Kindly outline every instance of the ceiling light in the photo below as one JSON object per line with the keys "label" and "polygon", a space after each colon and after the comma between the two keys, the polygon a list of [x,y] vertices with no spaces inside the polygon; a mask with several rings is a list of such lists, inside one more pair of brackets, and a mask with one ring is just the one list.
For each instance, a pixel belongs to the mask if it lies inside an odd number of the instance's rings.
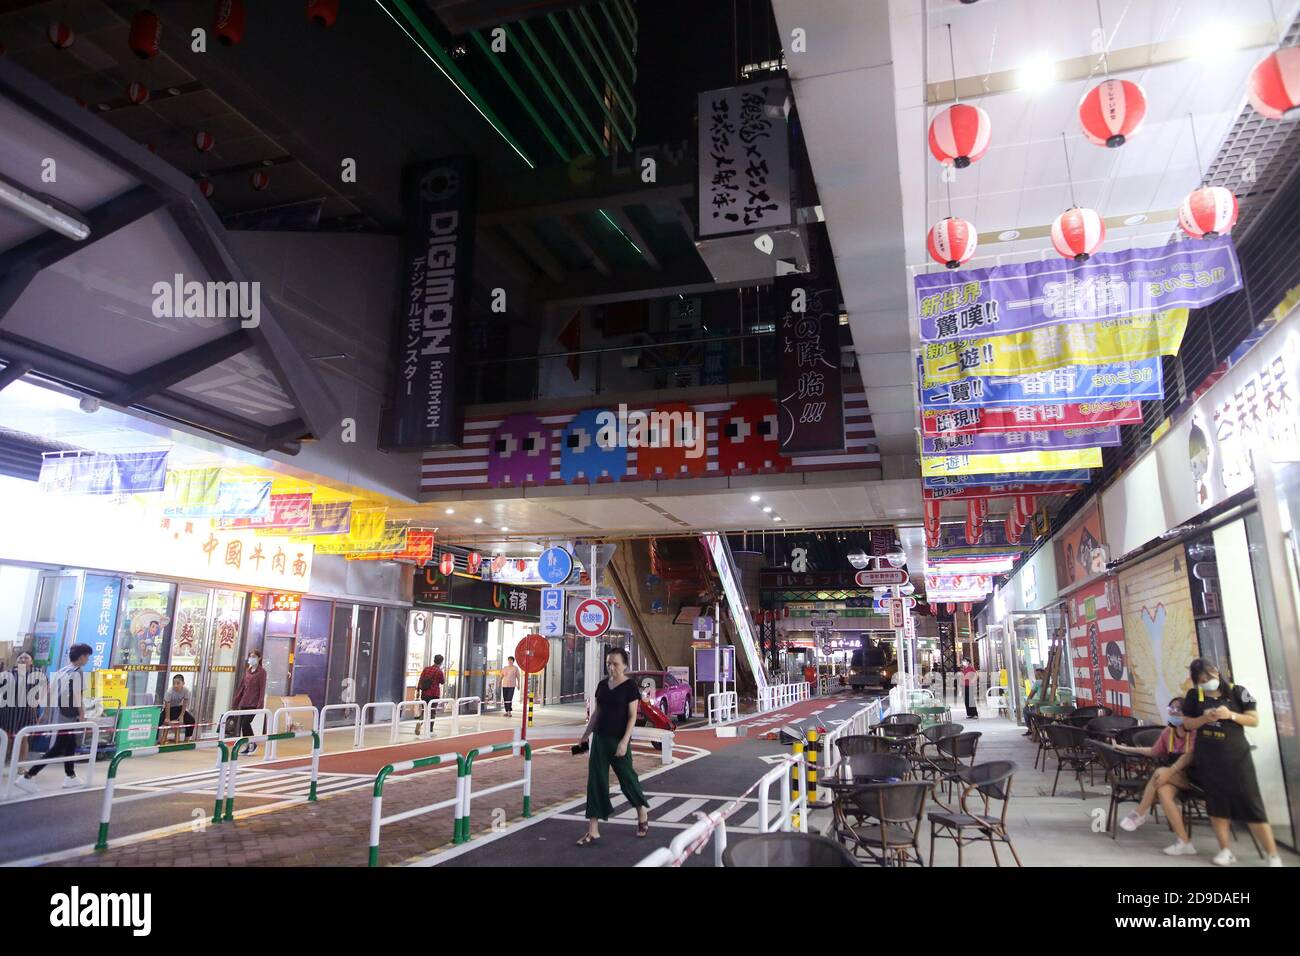
{"label": "ceiling light", "polygon": [[772,510],[771,506],[764,506],[762,510],[764,514],[765,513],[770,513]]}
{"label": "ceiling light", "polygon": [[781,516],[777,515],[773,516],[773,520],[778,522],[782,521],[782,520]]}
{"label": "ceiling light", "polygon": [[476,524],[482,524],[484,519],[480,517],[476,517],[474,520],[475,525]]}
{"label": "ceiling light", "polygon": [[89,225],[73,214],[61,210],[34,194],[30,193],[8,178],[0,175],[0,206],[5,206],[54,231],[68,238],[79,241],[85,240],[91,234]]}
{"label": "ceiling light", "polygon": [[1041,57],[1027,63],[1019,69],[1017,76],[1017,88],[1031,94],[1035,94],[1052,85],[1056,80],[1057,73],[1055,62],[1045,57]]}
{"label": "ceiling light", "polygon": [[510,529],[506,526],[500,526],[500,531],[504,533],[508,533]]}
{"label": "ceiling light", "polygon": [[455,512],[455,508],[445,508],[445,515],[453,515]]}
{"label": "ceiling light", "polygon": [[1012,241],[1020,237],[1020,232],[1014,229],[1010,229],[999,233],[997,237],[999,241]]}
{"label": "ceiling light", "polygon": [[1148,217],[1144,214],[1136,214],[1130,216],[1123,220],[1124,224],[1130,226],[1139,225],[1146,222]]}
{"label": "ceiling light", "polygon": [[760,496],[756,494],[750,496],[750,502],[757,502],[760,500]]}

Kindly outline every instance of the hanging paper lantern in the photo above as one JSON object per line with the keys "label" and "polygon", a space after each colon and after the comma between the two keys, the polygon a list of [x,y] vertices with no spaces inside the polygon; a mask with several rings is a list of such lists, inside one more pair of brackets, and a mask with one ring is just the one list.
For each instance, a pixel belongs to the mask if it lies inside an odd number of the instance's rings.
{"label": "hanging paper lantern", "polygon": [[955,605],[948,601],[945,605],[945,609],[948,614],[954,613],[955,609]]}
{"label": "hanging paper lantern", "polygon": [[518,572],[523,573],[527,570],[527,564],[526,560],[522,559],[518,559],[516,563],[516,568]]}
{"label": "hanging paper lantern", "polygon": [[260,170],[256,170],[250,174],[249,182],[251,186],[258,191],[262,191],[268,188],[270,183],[270,176],[264,171]]}
{"label": "hanging paper lantern", "polygon": [[934,225],[928,233],[927,246],[930,255],[935,261],[945,265],[948,269],[954,269],[971,258],[977,246],[978,239],[976,230],[968,221],[954,217],[947,217]]}
{"label": "hanging paper lantern", "polygon": [[209,198],[214,194],[215,188],[212,180],[204,176],[197,180],[198,187],[202,195]]}
{"label": "hanging paper lantern", "polygon": [[131,22],[128,42],[131,50],[139,59],[149,59],[159,52],[162,27],[160,18],[151,10],[144,10],[136,13]]}
{"label": "hanging paper lantern", "polygon": [[1021,524],[1025,523],[1034,512],[1036,505],[1036,496],[1032,495],[1020,495],[1016,497],[1016,509]]}
{"label": "hanging paper lantern", "polygon": [[1144,91],[1138,84],[1125,80],[1108,79],[1087,92],[1079,104],[1078,113],[1083,133],[1092,143],[1114,148],[1122,145],[1140,129],[1146,114],[1146,99]]}
{"label": "hanging paper lantern", "polygon": [[932,155],[942,164],[965,168],[982,157],[988,148],[991,131],[991,124],[987,113],[976,105],[958,103],[942,111],[934,117],[929,128],[929,145]]}
{"label": "hanging paper lantern", "polygon": [[454,555],[450,553],[445,553],[440,557],[439,569],[443,576],[449,576],[453,573],[455,565]]}
{"label": "hanging paper lantern", "polygon": [[782,605],[782,619],[788,619],[790,615],[790,610],[788,605]]}
{"label": "hanging paper lantern", "polygon": [[1013,513],[1009,513],[1006,518],[1005,524],[1006,538],[1009,544],[1018,544],[1023,530],[1023,526],[1017,523]]}
{"label": "hanging paper lantern", "polygon": [[331,27],[335,22],[338,14],[339,0],[308,0],[306,8],[308,17],[314,22],[325,27]]}
{"label": "hanging paper lantern", "polygon": [[69,26],[61,21],[55,21],[50,23],[47,29],[47,39],[56,49],[65,49],[73,45],[75,35]]}
{"label": "hanging paper lantern", "polygon": [[1052,240],[1054,248],[1063,257],[1073,259],[1080,262],[1087,260],[1103,244],[1105,237],[1105,223],[1095,210],[1085,208],[1073,207],[1057,217],[1052,226]]}
{"label": "hanging paper lantern", "polygon": [[1230,233],[1238,218],[1238,204],[1234,194],[1227,189],[1218,185],[1194,189],[1183,201],[1179,210],[1179,223],[1185,233],[1194,238],[1212,238]]}
{"label": "hanging paper lantern", "polygon": [[132,82],[127,88],[127,97],[130,102],[136,105],[141,105],[148,101],[150,94],[148,87],[141,83],[137,82]]}
{"label": "hanging paper lantern", "polygon": [[194,133],[193,142],[195,148],[202,152],[207,152],[213,149],[215,144],[215,140],[212,134],[206,131],[200,131]]}
{"label": "hanging paper lantern", "polygon": [[1248,78],[1248,98],[1251,105],[1257,112],[1269,119],[1283,119],[1300,107],[1300,47],[1285,47],[1272,53],[1253,68]]}
{"label": "hanging paper lantern", "polygon": [[241,42],[244,30],[246,12],[243,0],[217,0],[214,15],[213,33],[223,46],[232,46]]}
{"label": "hanging paper lantern", "polygon": [[476,551],[470,551],[467,556],[466,562],[468,573],[472,575],[478,575],[482,560],[482,554]]}
{"label": "hanging paper lantern", "polygon": [[972,602],[963,602],[961,606],[962,612],[966,614],[970,614],[972,609]]}

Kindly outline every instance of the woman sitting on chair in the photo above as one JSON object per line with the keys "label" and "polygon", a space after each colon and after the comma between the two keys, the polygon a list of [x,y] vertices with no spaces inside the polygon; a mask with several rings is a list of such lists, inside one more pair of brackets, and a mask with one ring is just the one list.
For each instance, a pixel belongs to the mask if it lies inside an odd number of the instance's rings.
{"label": "woman sitting on chair", "polygon": [[1163,851],[1168,855],[1190,855],[1195,853],[1184,824],[1178,799],[1181,792],[1190,789],[1190,782],[1185,772],[1192,762],[1196,736],[1184,730],[1182,698],[1172,698],[1167,705],[1168,728],[1162,731],[1152,747],[1115,746],[1117,750],[1156,759],[1178,757],[1172,766],[1159,766],[1148,781],[1138,806],[1120,821],[1120,827],[1129,832],[1135,831],[1147,821],[1150,809],[1158,798],[1178,841]]}

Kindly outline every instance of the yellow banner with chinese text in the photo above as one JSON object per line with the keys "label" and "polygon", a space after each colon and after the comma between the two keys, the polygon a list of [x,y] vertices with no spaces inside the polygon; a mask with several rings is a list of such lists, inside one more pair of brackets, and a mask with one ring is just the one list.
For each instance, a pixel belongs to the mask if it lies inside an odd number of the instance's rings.
{"label": "yellow banner with chinese text", "polygon": [[925,456],[921,459],[923,477],[936,477],[979,474],[998,474],[1023,471],[1032,472],[1072,470],[1102,466],[1102,450],[1098,447],[1070,450],[1013,452],[998,454],[961,454],[941,456]]}

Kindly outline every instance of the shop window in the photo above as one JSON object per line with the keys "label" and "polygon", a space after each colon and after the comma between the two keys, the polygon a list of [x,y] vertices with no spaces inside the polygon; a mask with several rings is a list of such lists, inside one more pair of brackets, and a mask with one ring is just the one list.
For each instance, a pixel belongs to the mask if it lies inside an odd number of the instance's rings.
{"label": "shop window", "polygon": [[114,643],[113,669],[127,671],[128,706],[156,704],[160,699],[164,668],[164,657],[173,623],[171,619],[174,584],[135,578],[127,581],[123,612],[119,618],[117,638]]}

